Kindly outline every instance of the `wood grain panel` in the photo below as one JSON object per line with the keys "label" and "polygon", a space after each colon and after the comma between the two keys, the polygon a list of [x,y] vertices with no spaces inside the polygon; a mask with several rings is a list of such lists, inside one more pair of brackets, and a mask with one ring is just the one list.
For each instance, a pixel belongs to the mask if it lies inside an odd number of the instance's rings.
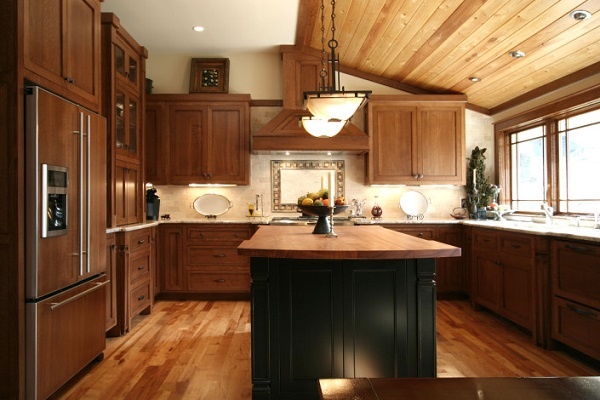
{"label": "wood grain panel", "polygon": [[[599,0],[582,0],[575,2],[552,0],[500,1],[434,0],[423,2],[396,0],[379,0],[366,3],[354,0],[337,0],[335,12],[336,38],[339,44],[338,49],[342,71],[371,80],[376,77],[405,85],[404,90],[413,93],[424,90],[436,93],[462,93],[468,96],[470,104],[481,111],[496,109],[529,92],[535,93],[547,85],[567,79],[572,83],[582,78],[577,73],[595,64],[600,57],[599,32],[600,19],[596,17],[600,4]],[[318,1],[301,2],[298,23],[297,45],[321,50],[321,14]],[[326,36],[329,40],[331,29],[331,3],[326,1],[324,7]],[[593,17],[579,22],[569,16],[573,10],[588,10]],[[527,53],[524,59],[512,59],[507,53],[518,49]],[[469,80],[470,75],[480,77],[482,81],[475,84]]]}

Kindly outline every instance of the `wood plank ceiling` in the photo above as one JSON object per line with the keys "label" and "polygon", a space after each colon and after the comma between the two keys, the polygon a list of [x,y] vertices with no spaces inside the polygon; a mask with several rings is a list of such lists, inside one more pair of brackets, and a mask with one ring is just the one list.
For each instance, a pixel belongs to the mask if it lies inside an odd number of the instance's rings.
{"label": "wood plank ceiling", "polygon": [[[560,85],[600,73],[600,0],[368,0],[337,0],[335,8],[335,36],[338,42],[341,70],[350,74],[387,84],[412,93],[462,93],[467,94],[469,103],[492,114]],[[296,40],[296,45],[310,47],[309,51],[320,54],[322,46],[321,0],[302,0],[300,4]],[[324,27],[327,42],[331,37],[331,0],[324,0]],[[593,15],[585,20],[576,20],[569,15],[576,10],[587,10]],[[524,58],[512,58],[509,53],[517,50],[526,53]],[[481,82],[472,82],[469,77],[479,77]]]}

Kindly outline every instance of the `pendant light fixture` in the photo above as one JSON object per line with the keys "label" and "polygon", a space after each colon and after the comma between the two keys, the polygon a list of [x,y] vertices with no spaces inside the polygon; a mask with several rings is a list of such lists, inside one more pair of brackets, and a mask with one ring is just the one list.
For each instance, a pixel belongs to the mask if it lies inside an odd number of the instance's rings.
{"label": "pendant light fixture", "polygon": [[321,0],[321,57],[320,86],[318,91],[310,91],[304,92],[304,107],[311,113],[313,117],[302,117],[303,126],[311,135],[319,137],[331,137],[336,135],[359,108],[363,106],[371,93],[371,90],[349,91],[339,87],[340,74],[339,67],[339,57],[336,53],[338,43],[335,37],[336,32],[335,23],[335,8],[336,0],[331,0],[331,38],[327,43],[329,54],[325,51],[324,0]]}

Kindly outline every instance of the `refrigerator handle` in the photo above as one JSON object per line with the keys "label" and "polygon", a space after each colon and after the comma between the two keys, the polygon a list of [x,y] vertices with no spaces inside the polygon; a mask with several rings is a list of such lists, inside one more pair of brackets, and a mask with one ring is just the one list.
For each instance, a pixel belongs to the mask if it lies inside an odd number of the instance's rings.
{"label": "refrigerator handle", "polygon": [[84,196],[84,189],[83,185],[84,175],[84,161],[83,163],[85,130],[84,121],[84,116],[83,112],[80,112],[79,130],[80,134],[80,138],[79,145],[80,143],[79,156],[80,160],[79,165],[79,219],[79,275],[82,276],[84,275],[83,259],[84,253],[83,244],[84,246],[84,233],[82,227],[83,220],[84,214],[83,210]]}
{"label": "refrigerator handle", "polygon": [[86,215],[87,221],[86,225],[87,229],[86,236],[86,250],[87,254],[86,258],[87,268],[87,274],[91,273],[90,249],[91,245],[91,225],[90,227],[91,219],[91,166],[92,168],[91,159],[91,138],[92,132],[91,117],[88,113],[87,118],[87,138],[86,142],[87,146],[87,181],[86,188],[87,192],[86,199],[87,203],[86,208]]}

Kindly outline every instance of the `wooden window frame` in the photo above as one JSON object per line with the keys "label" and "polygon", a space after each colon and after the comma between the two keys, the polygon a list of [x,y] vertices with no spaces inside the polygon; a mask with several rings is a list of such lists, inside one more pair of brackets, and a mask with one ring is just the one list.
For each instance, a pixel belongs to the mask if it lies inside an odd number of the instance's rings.
{"label": "wooden window frame", "polygon": [[[546,131],[546,147],[548,187],[546,193],[546,199],[549,205],[556,207],[558,200],[558,170],[555,166],[558,159],[559,147],[557,129],[557,121],[572,116],[600,108],[600,85],[589,89],[563,98],[554,102],[501,121],[495,122],[495,141],[496,157],[495,168],[496,174],[495,179],[502,188],[501,197],[501,202],[512,202],[511,173],[510,134],[535,126],[545,125]],[[568,214],[560,212],[558,214]]]}

